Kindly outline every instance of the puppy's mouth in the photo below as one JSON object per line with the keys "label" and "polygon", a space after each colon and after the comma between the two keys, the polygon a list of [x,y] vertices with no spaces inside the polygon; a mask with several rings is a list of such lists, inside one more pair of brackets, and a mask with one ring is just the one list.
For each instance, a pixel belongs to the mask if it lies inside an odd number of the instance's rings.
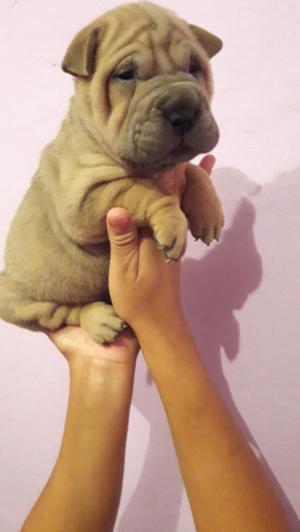
{"label": "puppy's mouth", "polygon": [[194,151],[191,147],[188,146],[184,139],[185,138],[182,138],[179,143],[177,147],[173,149],[167,154],[167,158],[174,158],[177,160],[179,156],[180,158],[186,155],[189,159],[190,158]]}
{"label": "puppy's mouth", "polygon": [[159,137],[154,137],[153,144],[149,143],[152,149],[150,150],[145,150],[145,142],[141,147],[136,157],[127,158],[125,153],[121,158],[122,162],[128,169],[136,174],[141,173],[145,176],[150,175],[154,173],[171,169],[182,163],[189,161],[201,153],[206,153],[212,150],[218,142],[219,134],[218,128],[213,118],[210,118],[209,123],[202,125],[201,122],[196,123],[194,128],[190,131],[177,133],[176,135],[172,134],[169,140],[170,143],[168,147],[168,131],[165,136]]}
{"label": "puppy's mouth", "polygon": [[163,170],[167,170],[173,168],[178,164],[182,162],[188,161],[196,155],[194,149],[188,146],[183,137],[179,142],[177,146],[171,150],[160,159],[152,160],[141,162],[134,161],[130,159],[122,159],[125,164],[136,172],[140,170],[147,174],[151,174],[155,172]]}

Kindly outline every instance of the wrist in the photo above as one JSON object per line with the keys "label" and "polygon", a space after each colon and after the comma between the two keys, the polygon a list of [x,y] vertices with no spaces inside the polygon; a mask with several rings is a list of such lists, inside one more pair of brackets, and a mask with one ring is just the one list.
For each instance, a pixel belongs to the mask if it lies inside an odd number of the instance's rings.
{"label": "wrist", "polygon": [[185,416],[187,409],[193,410],[196,404],[205,404],[206,398],[206,394],[209,378],[200,356],[198,352],[192,332],[187,322],[183,320],[173,323],[173,327],[165,329],[160,326],[156,328],[146,329],[139,337],[142,352],[158,390],[167,411],[175,405],[180,415]]}
{"label": "wrist", "polygon": [[101,389],[108,393],[115,393],[119,394],[121,389],[124,387],[126,388],[132,384],[135,370],[136,360],[133,358],[125,363],[114,361],[106,360],[99,358],[78,358],[69,362],[70,378],[72,384],[86,390],[100,394]]}
{"label": "wrist", "polygon": [[157,334],[165,335],[169,336],[169,333],[178,331],[189,330],[189,328],[184,316],[180,309],[175,312],[162,314],[161,312],[153,312],[149,315],[147,317],[139,316],[135,319],[135,323],[131,324],[140,344],[142,339],[144,340],[148,338],[153,342]]}
{"label": "wrist", "polygon": [[103,372],[104,374],[117,373],[123,373],[127,371],[131,371],[135,368],[136,362],[136,357],[131,357],[123,361],[109,357],[105,358],[101,357],[78,357],[74,357],[67,361],[71,372],[74,372],[79,374],[84,373],[99,373]]}
{"label": "wrist", "polygon": [[142,352],[148,364],[151,365],[153,360],[154,366],[158,365],[162,368],[162,364],[171,365],[178,359],[184,357],[184,353],[191,350],[196,351],[193,335],[188,324],[183,317],[179,315],[170,319],[166,319],[158,321],[147,321],[144,326],[140,325],[136,333],[138,337]]}

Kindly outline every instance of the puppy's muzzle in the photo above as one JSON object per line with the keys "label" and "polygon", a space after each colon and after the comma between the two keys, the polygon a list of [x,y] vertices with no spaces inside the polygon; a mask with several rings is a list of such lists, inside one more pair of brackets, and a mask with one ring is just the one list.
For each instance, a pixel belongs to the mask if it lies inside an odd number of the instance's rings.
{"label": "puppy's muzzle", "polygon": [[164,115],[170,123],[172,127],[175,134],[179,136],[183,136],[192,129],[199,116],[199,111],[196,109],[185,109],[181,110],[181,109],[176,108],[169,113]]}
{"label": "puppy's muzzle", "polygon": [[176,136],[182,136],[191,131],[199,118],[202,108],[201,102],[200,102],[198,97],[192,97],[184,98],[182,97],[172,98],[166,102],[158,105],[158,107],[166,120],[171,125],[173,132]]}

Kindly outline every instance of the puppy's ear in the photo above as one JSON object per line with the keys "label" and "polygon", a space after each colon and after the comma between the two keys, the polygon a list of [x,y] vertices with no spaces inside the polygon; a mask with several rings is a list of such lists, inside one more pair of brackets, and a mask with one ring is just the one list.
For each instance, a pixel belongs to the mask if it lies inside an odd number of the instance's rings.
{"label": "puppy's ear", "polygon": [[211,58],[219,52],[222,48],[223,44],[220,38],[202,28],[196,26],[191,24],[188,24],[194,35],[206,52],[209,58]]}
{"label": "puppy's ear", "polygon": [[99,28],[92,25],[89,25],[79,32],[74,38],[68,48],[62,63],[62,70],[75,76],[80,77],[87,78],[91,77],[95,69],[96,50],[97,52]]}

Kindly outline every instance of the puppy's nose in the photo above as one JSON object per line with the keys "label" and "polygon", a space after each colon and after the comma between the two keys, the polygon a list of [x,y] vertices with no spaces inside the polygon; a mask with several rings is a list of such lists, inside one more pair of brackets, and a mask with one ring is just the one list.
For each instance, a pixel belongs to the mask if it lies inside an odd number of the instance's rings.
{"label": "puppy's nose", "polygon": [[163,114],[165,118],[171,125],[174,133],[179,136],[182,136],[190,131],[193,127],[199,116],[201,110],[200,102],[194,98],[186,99],[178,98],[174,101],[169,99],[164,101],[163,105],[160,105],[160,109]]}
{"label": "puppy's nose", "polygon": [[199,109],[175,109],[165,115],[167,119],[170,123],[176,135],[182,136],[191,130],[199,116]]}

